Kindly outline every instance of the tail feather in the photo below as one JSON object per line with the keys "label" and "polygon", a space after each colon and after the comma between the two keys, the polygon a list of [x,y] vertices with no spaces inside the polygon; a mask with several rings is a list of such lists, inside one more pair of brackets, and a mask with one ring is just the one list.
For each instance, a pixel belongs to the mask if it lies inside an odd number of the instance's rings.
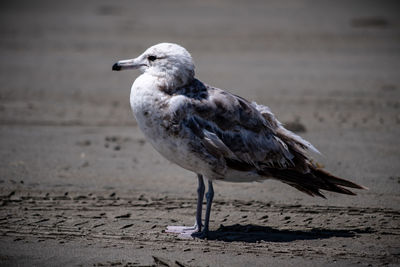
{"label": "tail feather", "polygon": [[326,199],[326,197],[317,189],[319,188],[307,188],[303,186],[301,186],[297,184],[291,184],[287,183],[290,185],[294,187],[300,191],[307,194],[311,196],[318,196]]}
{"label": "tail feather", "polygon": [[345,188],[346,187],[360,189],[368,189],[365,187],[341,178],[333,176],[333,175],[323,170],[310,166],[310,172],[306,173],[303,173],[294,169],[279,169],[271,168],[266,171],[275,178],[287,184],[288,184],[305,193],[312,196],[319,196],[325,198],[325,196],[319,190],[324,190],[343,194],[352,195],[356,195],[355,193]]}
{"label": "tail feather", "polygon": [[322,169],[313,168],[315,169],[313,169],[314,175],[315,175],[324,179],[334,184],[347,187],[358,189],[368,189],[368,188],[354,183],[350,181],[335,176]]}

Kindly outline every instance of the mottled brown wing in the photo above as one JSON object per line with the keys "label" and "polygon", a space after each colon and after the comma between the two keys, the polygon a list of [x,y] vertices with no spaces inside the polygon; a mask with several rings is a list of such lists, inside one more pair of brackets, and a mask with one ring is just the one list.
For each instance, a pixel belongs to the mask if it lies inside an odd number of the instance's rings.
{"label": "mottled brown wing", "polygon": [[229,93],[225,91],[202,84],[206,90],[201,93],[204,97],[192,97],[200,95],[197,90],[197,94],[191,93],[195,90],[186,89],[184,93],[191,97],[189,107],[190,112],[185,113],[183,121],[202,141],[207,150],[213,155],[226,158],[227,162],[234,162],[238,165],[243,164],[249,164],[254,168],[261,169],[265,166],[269,166],[288,167],[293,165],[292,160],[294,156],[289,150],[287,146],[279,137],[276,132],[277,122],[272,120],[268,121],[263,116],[257,109],[255,105],[242,98]]}

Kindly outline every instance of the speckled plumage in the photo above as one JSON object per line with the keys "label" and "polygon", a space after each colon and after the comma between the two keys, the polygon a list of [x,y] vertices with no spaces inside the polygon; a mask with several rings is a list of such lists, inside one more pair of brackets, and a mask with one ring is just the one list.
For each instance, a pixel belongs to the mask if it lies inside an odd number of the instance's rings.
{"label": "speckled plumage", "polygon": [[[155,88],[143,89],[141,78],[132,86],[131,99],[131,105],[140,126],[155,148],[165,157],[177,164],[187,169],[204,175],[208,178],[228,181],[247,182],[265,179],[269,177],[258,173],[267,167],[295,167],[294,160],[305,169],[307,165],[307,157],[304,150],[311,146],[299,137],[285,130],[268,109],[222,90],[208,86],[194,78],[188,85],[177,88],[170,92],[164,92],[155,82]],[[297,140],[286,144],[279,136],[289,139],[292,135]],[[302,157],[295,158],[293,150],[297,151]]]}
{"label": "speckled plumage", "polygon": [[218,180],[236,182],[249,182],[275,178],[308,194],[322,196],[320,189],[347,194],[354,194],[343,187],[364,188],[344,179],[335,177],[313,165],[306,150],[318,152],[311,144],[282,126],[268,107],[252,102],[223,90],[209,86],[194,77],[194,64],[190,55],[184,48],[176,44],[162,43],[149,48],[138,58],[120,61],[112,68],[118,70],[126,68],[138,68],[144,73],[136,79],[131,88],[130,103],[139,126],[156,150],[169,160],[186,169],[206,177],[209,181]]}
{"label": "speckled plumage", "polygon": [[[131,106],[140,127],[152,144],[164,157],[186,169],[202,174],[211,179],[240,182],[248,182],[270,178],[264,170],[271,167],[286,168],[291,167],[307,171],[309,162],[305,150],[310,148],[316,151],[310,144],[294,134],[284,129],[267,107],[253,103],[220,89],[209,86],[194,78],[194,71],[185,71],[190,74],[186,79],[186,84],[176,87],[174,82],[170,82],[170,76],[173,81],[178,75],[172,70],[170,75],[154,75],[154,71],[146,72],[135,81],[131,90]],[[160,49],[149,51],[144,54],[157,54]]]}

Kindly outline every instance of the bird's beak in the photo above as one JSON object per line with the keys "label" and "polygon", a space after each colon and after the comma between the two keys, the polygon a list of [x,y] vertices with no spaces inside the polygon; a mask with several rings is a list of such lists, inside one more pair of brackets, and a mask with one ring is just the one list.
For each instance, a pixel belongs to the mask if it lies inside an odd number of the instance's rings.
{"label": "bird's beak", "polygon": [[141,60],[140,60],[137,58],[134,59],[122,60],[121,60],[116,63],[112,66],[112,70],[115,71],[117,71],[129,69],[137,69],[141,67],[141,66],[145,66],[145,64],[142,64]]}

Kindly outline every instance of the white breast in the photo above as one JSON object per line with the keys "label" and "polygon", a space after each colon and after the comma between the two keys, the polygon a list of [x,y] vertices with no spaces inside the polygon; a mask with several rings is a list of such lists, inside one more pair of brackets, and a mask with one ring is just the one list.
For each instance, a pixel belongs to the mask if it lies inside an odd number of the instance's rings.
{"label": "white breast", "polygon": [[139,126],[149,140],[152,142],[160,136],[162,129],[161,125],[162,119],[162,114],[157,104],[161,101],[165,101],[166,96],[157,88],[157,80],[152,76],[147,74],[143,74],[137,78],[133,84],[131,89],[130,100],[131,108]]}
{"label": "white breast", "polygon": [[170,135],[166,130],[165,111],[161,106],[166,103],[168,103],[168,112],[174,112],[170,109],[176,107],[179,100],[166,94],[159,90],[158,85],[158,80],[153,76],[147,74],[143,74],[135,80],[131,89],[130,102],[132,110],[139,126],[145,135],[147,139],[159,153],[169,160],[184,168],[195,172],[199,172],[199,165],[203,165],[192,155],[190,155],[190,150],[188,147],[189,140]]}

